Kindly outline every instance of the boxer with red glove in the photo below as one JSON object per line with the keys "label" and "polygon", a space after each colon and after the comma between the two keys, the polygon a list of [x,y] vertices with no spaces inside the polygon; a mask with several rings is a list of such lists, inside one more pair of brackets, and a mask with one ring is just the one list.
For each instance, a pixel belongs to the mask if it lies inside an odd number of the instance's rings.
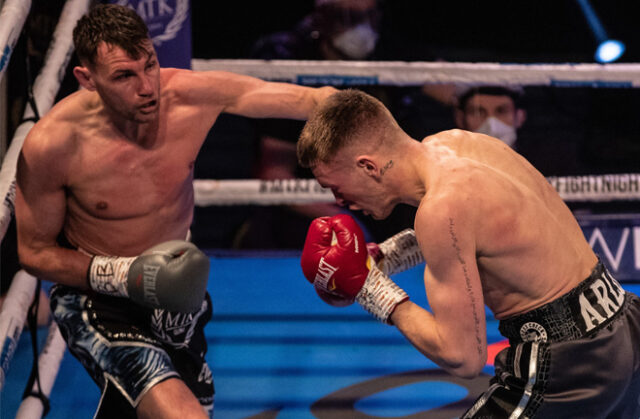
{"label": "boxer with red glove", "polygon": [[304,275],[313,285],[320,297],[327,303],[337,306],[345,306],[357,301],[363,308],[385,323],[391,324],[390,316],[397,305],[402,302],[408,300],[409,296],[378,268],[373,258],[369,255],[363,233],[353,218],[344,213],[333,217],[321,217],[314,220],[310,226],[306,239],[301,259],[301,264]]}

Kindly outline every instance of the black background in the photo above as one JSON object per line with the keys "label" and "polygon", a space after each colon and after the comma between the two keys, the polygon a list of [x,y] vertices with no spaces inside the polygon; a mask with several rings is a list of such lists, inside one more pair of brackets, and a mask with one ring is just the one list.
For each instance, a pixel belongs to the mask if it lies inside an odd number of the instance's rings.
{"label": "black background", "polygon": [[[410,46],[416,53],[412,60],[429,59],[434,52],[437,58],[454,61],[544,62],[594,62],[595,40],[577,0],[548,0],[472,1],[386,0],[381,3],[383,12],[382,37],[399,45]],[[193,56],[201,58],[243,58],[257,38],[271,32],[289,29],[313,8],[313,0],[276,0],[252,2],[237,1],[233,2],[192,0]],[[609,36],[624,41],[628,50],[618,62],[640,62],[639,2],[631,0],[592,0],[591,4]]]}

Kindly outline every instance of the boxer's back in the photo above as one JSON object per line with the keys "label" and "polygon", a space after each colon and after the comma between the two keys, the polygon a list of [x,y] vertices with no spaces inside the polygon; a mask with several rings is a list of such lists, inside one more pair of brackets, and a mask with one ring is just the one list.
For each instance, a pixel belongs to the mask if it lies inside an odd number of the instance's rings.
{"label": "boxer's back", "polygon": [[[452,200],[468,204],[468,213],[475,221],[476,255],[486,303],[499,319],[524,312],[550,301],[567,292],[588,276],[597,260],[572,213],[546,179],[522,157],[498,140],[479,134],[455,130],[440,133],[424,140],[425,148],[444,154],[437,162],[437,169],[426,199],[443,194]],[[446,157],[446,149],[453,151],[452,158]]]}

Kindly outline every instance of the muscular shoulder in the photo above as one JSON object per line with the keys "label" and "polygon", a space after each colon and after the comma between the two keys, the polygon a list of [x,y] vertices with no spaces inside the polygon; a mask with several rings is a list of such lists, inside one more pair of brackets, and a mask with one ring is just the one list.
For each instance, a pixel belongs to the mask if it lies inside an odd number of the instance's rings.
{"label": "muscular shoulder", "polygon": [[57,104],[38,121],[31,129],[25,140],[22,151],[33,152],[41,151],[39,152],[54,153],[63,151],[71,147],[76,135],[76,131],[86,115],[86,106],[90,92],[83,91],[79,91],[62,100]]}
{"label": "muscular shoulder", "polygon": [[483,210],[478,204],[478,196],[471,185],[464,185],[458,182],[452,182],[434,193],[426,195],[418,207],[415,219],[415,231],[422,249],[425,253],[437,258],[449,253],[457,246],[473,247],[478,229],[478,220],[482,219]]}
{"label": "muscular shoulder", "polygon": [[86,91],[79,91],[62,100],[43,116],[31,129],[25,139],[21,151],[21,165],[24,170],[27,166],[30,171],[38,173],[46,170],[49,176],[53,176],[57,172],[62,172],[71,158],[78,148],[76,143],[78,130],[82,128],[83,121],[87,113],[92,94]]}

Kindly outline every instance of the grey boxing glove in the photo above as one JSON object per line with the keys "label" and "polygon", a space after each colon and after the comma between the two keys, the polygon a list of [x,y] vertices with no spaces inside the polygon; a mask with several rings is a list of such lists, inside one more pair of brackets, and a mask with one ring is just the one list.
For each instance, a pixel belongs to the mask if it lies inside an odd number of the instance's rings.
{"label": "grey boxing glove", "polygon": [[88,272],[88,281],[91,288],[99,293],[128,298],[137,303],[149,307],[181,312],[194,312],[200,308],[205,297],[209,271],[209,258],[192,243],[180,240],[173,240],[156,245],[136,257],[93,256]]}

